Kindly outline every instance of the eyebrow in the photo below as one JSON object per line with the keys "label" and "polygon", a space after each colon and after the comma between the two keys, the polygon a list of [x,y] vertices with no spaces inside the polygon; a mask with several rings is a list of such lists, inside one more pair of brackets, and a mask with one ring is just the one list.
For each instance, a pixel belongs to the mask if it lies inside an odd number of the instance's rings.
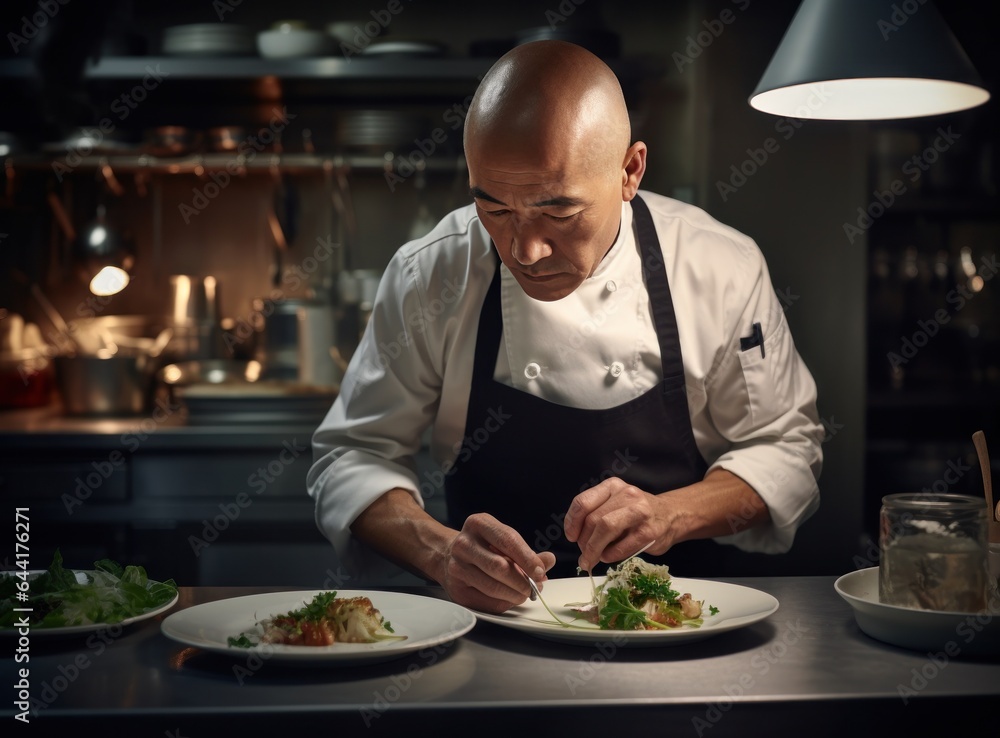
{"label": "eyebrow", "polygon": [[[586,204],[578,198],[566,196],[559,196],[529,204],[532,207],[576,207]],[[473,198],[485,200],[500,205],[508,206],[504,202],[492,196],[478,187],[470,187],[470,194]]]}

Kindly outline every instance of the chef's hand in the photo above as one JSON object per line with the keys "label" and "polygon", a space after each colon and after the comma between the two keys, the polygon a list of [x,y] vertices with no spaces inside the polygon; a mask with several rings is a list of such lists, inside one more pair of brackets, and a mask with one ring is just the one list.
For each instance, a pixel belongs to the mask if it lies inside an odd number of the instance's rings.
{"label": "chef's hand", "polygon": [[545,581],[545,572],[555,564],[555,556],[550,552],[535,554],[515,530],[503,524],[487,513],[478,513],[468,517],[461,530],[448,547],[444,578],[441,584],[454,602],[483,612],[500,613],[525,601],[530,594],[529,585],[513,563],[518,565],[537,582]]}
{"label": "chef's hand", "polygon": [[671,527],[663,500],[613,476],[574,497],[564,520],[564,532],[569,541],[578,543],[581,553],[579,560],[580,569],[590,572],[598,562],[612,563],[621,561],[654,540],[654,544],[647,549],[651,554],[658,555],[665,553],[671,543],[666,540]]}

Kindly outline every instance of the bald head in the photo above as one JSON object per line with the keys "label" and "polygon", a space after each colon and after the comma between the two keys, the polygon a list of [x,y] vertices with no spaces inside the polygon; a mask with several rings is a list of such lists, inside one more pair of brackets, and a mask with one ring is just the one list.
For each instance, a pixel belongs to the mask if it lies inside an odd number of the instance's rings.
{"label": "bald head", "polygon": [[596,56],[582,47],[560,41],[538,41],[517,46],[498,60],[485,76],[475,94],[466,119],[464,135],[467,154],[482,146],[513,147],[521,143],[545,147],[551,142],[571,146],[590,168],[617,170],[630,143],[631,136],[628,113],[620,85],[612,70]]}

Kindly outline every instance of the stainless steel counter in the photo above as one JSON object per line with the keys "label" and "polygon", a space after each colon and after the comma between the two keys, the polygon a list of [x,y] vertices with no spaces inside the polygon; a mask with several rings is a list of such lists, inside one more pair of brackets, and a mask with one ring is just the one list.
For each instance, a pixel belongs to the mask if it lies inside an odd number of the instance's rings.
{"label": "stainless steel counter", "polygon": [[[559,645],[480,621],[471,632],[446,648],[431,649],[384,664],[347,668],[297,667],[232,659],[181,646],[161,635],[156,619],[127,629],[108,645],[96,638],[50,642],[35,634],[30,642],[30,693],[37,706],[26,735],[59,735],[91,729],[122,736],[274,735],[321,728],[324,736],[358,730],[411,735],[418,729],[434,728],[443,736],[460,729],[490,736],[530,730],[533,735],[745,736],[906,735],[992,735],[1000,689],[1000,660],[946,659],[890,646],[869,638],[856,627],[850,608],[834,592],[832,577],[727,579],[770,593],[779,599],[780,609],[765,621],[690,644],[646,649]],[[244,588],[183,588],[178,607],[276,589]],[[0,674],[4,685],[16,683],[15,664],[5,657]],[[14,712],[9,698],[0,709],[0,718],[7,725]],[[424,588],[406,590],[439,597],[439,590]]]}
{"label": "stainless steel counter", "polygon": [[145,415],[133,417],[126,416],[105,418],[75,417],[64,415],[57,405],[40,408],[0,411],[0,448],[38,450],[67,447],[79,450],[153,450],[187,448],[192,449],[240,449],[250,447],[279,446],[288,438],[298,438],[308,442],[317,424],[236,422],[221,424],[190,424],[179,408],[159,405]]}

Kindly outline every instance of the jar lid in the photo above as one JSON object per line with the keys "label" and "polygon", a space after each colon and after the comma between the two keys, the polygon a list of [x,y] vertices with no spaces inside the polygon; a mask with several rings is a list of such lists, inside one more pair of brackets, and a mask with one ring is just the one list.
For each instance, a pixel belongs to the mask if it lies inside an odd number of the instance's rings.
{"label": "jar lid", "polygon": [[899,493],[883,496],[882,501],[883,505],[900,509],[916,511],[941,513],[954,512],[979,512],[985,514],[985,500],[973,496],[949,493]]}

